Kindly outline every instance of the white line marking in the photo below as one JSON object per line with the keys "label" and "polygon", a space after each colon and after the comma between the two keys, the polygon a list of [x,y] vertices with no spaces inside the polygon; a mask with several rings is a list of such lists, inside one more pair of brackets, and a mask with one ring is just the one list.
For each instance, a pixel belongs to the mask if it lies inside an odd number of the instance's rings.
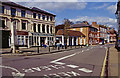
{"label": "white line marking", "polygon": [[[2,65],[0,65],[1,68],[7,68],[8,69],[14,70],[15,72],[12,72],[13,77],[17,78],[14,76],[21,77],[21,78],[24,77],[25,74],[20,72],[20,71],[18,71],[18,70],[12,67],[9,67],[9,66],[2,66]],[[16,72],[16,73],[15,73]]]}
{"label": "white line marking", "polygon": [[61,60],[71,57],[77,54],[75,53],[70,55],[69,55],[58,59],[50,62],[50,63],[54,63]]}
{"label": "white line marking", "polygon": [[52,61],[54,62],[49,62],[51,63],[63,65],[66,64],[61,62],[56,62]]}
{"label": "white line marking", "polygon": [[65,65],[72,68],[78,68],[80,66],[72,65]]}
{"label": "white line marking", "polygon": [[79,70],[87,73],[91,73],[93,71],[86,68],[81,68],[77,70]]}

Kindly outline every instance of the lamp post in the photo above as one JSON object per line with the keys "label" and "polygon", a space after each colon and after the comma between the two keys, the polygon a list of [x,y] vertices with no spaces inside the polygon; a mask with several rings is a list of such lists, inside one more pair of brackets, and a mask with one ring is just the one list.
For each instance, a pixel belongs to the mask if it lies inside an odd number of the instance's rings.
{"label": "lamp post", "polygon": [[16,45],[17,41],[16,38],[17,40],[16,36],[17,38],[16,34],[17,36],[16,30],[16,26],[14,16],[12,16],[11,21],[11,45],[12,53],[15,53],[16,49]]}

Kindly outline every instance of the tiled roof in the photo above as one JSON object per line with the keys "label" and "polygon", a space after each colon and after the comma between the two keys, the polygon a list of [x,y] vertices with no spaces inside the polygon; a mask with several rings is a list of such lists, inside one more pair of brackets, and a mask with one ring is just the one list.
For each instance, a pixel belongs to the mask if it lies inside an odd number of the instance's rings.
{"label": "tiled roof", "polygon": [[92,26],[84,23],[80,23],[78,24],[74,24],[70,27],[75,28],[76,28],[79,27],[77,28],[82,27],[88,27]]}
{"label": "tiled roof", "polygon": [[116,34],[117,32],[116,31],[112,29],[112,30],[107,31],[107,33],[112,34]]}
{"label": "tiled roof", "polygon": [[56,34],[57,35],[61,35],[68,36],[66,35],[73,37],[71,36],[76,37],[82,37],[80,36],[84,37],[86,36],[82,33],[78,31],[69,30],[65,31],[61,30],[58,30]]}

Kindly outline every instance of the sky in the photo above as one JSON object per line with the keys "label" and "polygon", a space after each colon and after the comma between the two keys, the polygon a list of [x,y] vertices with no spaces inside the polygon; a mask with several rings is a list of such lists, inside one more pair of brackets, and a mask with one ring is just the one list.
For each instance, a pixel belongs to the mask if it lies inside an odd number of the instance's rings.
{"label": "sky", "polygon": [[63,23],[64,18],[68,19],[73,22],[80,21],[87,21],[91,24],[93,22],[97,22],[99,24],[108,25],[106,26],[115,27],[113,28],[117,29],[117,20],[115,16],[115,14],[117,7],[117,0],[19,0],[21,1],[15,0],[10,0],[16,2],[19,4],[23,5],[27,7],[37,7],[41,9],[45,10],[51,13],[56,14],[56,23],[54,24],[58,25]]}

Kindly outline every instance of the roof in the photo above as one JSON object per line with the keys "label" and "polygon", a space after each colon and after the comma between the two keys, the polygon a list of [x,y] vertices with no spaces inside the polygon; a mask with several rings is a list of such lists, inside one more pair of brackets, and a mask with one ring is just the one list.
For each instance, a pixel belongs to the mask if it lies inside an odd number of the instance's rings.
{"label": "roof", "polygon": [[117,32],[113,29],[108,31],[107,32],[107,33],[112,34],[116,34]]}
{"label": "roof", "polygon": [[22,8],[33,11],[39,12],[51,15],[56,16],[55,14],[51,13],[41,9],[37,8],[38,7],[29,8],[16,3],[8,0],[7,1],[1,0],[3,1],[0,0],[0,3],[1,1],[3,5],[4,4],[11,6]]}
{"label": "roof", "polygon": [[55,16],[56,16],[56,15],[48,12],[44,10],[42,10],[36,7],[31,8],[33,9],[31,10],[36,11],[43,13],[48,14]]}
{"label": "roof", "polygon": [[76,28],[87,27],[96,29],[98,28],[93,27],[90,25],[83,23],[78,23],[80,24],[75,24],[70,27],[72,28]]}
{"label": "roof", "polygon": [[58,30],[56,34],[57,35],[64,35],[65,36],[66,34],[66,37],[68,32],[68,36],[80,37],[82,37],[80,36],[85,37],[85,35],[79,31],[67,30],[68,31]]}
{"label": "roof", "polygon": [[70,27],[74,28],[85,27],[89,27],[90,25],[84,23],[80,23],[78,24],[74,24]]}

